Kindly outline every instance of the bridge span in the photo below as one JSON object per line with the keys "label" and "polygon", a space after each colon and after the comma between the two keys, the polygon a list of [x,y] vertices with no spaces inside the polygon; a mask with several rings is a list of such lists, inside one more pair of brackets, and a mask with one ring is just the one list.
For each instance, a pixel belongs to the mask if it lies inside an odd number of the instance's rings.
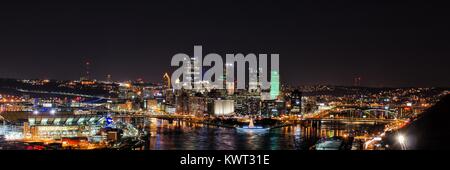
{"label": "bridge span", "polygon": [[345,122],[352,123],[389,123],[396,121],[396,119],[385,119],[367,118],[308,118],[303,120],[316,121],[333,122],[340,122],[347,123]]}

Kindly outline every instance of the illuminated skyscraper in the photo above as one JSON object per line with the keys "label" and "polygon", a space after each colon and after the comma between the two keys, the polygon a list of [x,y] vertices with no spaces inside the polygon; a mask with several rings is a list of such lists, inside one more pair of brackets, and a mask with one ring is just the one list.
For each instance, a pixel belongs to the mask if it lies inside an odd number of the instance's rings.
{"label": "illuminated skyscraper", "polygon": [[[249,82],[248,91],[250,92],[254,92],[258,86],[258,77],[254,77],[250,76],[249,78]],[[254,74],[256,75],[258,74],[258,70],[254,68],[250,68],[252,67],[248,68],[249,73],[247,74],[250,75]]]}
{"label": "illuminated skyscraper", "polygon": [[165,73],[163,76],[163,81],[164,85],[163,83],[164,89],[169,89],[173,88],[171,86],[171,79],[168,73]]}
{"label": "illuminated skyscraper", "polygon": [[202,75],[202,68],[201,61],[197,60],[199,59],[195,57],[191,57],[193,58],[190,58],[190,62],[188,66],[186,67],[184,79],[187,84],[183,84],[184,87],[188,86],[192,86],[192,90],[199,92],[198,91],[202,90],[201,86],[198,85],[202,83],[201,77]]}
{"label": "illuminated skyscraper", "polygon": [[271,74],[271,80],[270,85],[271,83],[270,92],[270,97],[272,100],[277,98],[280,93],[280,89],[279,74],[277,71],[272,71]]}
{"label": "illuminated skyscraper", "polygon": [[202,89],[202,87],[200,86],[202,83],[202,64],[198,57],[193,57],[192,59],[191,57],[192,63],[192,67],[193,83],[193,89],[196,91],[201,91]]}
{"label": "illuminated skyscraper", "polygon": [[[234,68],[232,63],[226,63],[224,70],[223,75],[224,88],[226,89],[228,95],[233,95],[235,91],[235,82],[227,82],[227,74],[228,74],[226,70],[229,68],[235,69]],[[235,75],[231,75],[229,76],[233,76]]]}

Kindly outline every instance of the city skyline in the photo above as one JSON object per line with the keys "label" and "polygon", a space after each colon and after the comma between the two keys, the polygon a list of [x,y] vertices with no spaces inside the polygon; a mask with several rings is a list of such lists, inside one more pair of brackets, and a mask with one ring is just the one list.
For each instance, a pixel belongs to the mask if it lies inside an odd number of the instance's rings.
{"label": "city skyline", "polygon": [[450,73],[447,41],[449,24],[444,22],[448,14],[439,4],[401,3],[388,5],[375,3],[332,3],[324,6],[319,4],[302,2],[278,4],[267,2],[253,3],[249,2],[212,4],[205,2],[190,3],[188,2],[143,4],[103,4],[99,3],[81,4],[50,3],[44,4],[19,4],[9,3],[1,7],[0,16],[7,26],[0,28],[0,55],[2,59],[0,70],[0,78],[32,79],[30,78],[70,80],[79,79],[85,71],[84,62],[89,59],[92,63],[90,68],[91,78],[105,81],[110,74],[113,81],[134,80],[140,78],[150,82],[161,82],[163,74],[174,70],[170,66],[170,58],[178,53],[192,54],[194,45],[203,45],[205,53],[216,52],[222,55],[238,51],[248,53],[280,53],[280,81],[294,85],[328,84],[333,85],[353,85],[355,78],[362,78],[357,82],[362,86],[380,87],[431,86],[447,87],[449,82],[445,78]]}
{"label": "city skyline", "polygon": [[46,165],[84,169],[92,164],[124,169],[135,169],[143,166],[173,168],[275,168],[279,166],[302,167],[306,165],[318,168],[366,168],[370,165],[393,168],[392,163],[403,169],[421,163],[435,166],[442,158],[436,154],[411,154],[415,150],[446,151],[449,147],[450,85],[448,79],[450,72],[450,29],[448,5],[429,1],[424,2],[412,1],[399,2],[378,0],[360,1],[291,1],[257,0],[235,1],[185,0],[157,2],[111,2],[5,2],[0,5],[0,151],[4,156],[3,161],[15,167]]}

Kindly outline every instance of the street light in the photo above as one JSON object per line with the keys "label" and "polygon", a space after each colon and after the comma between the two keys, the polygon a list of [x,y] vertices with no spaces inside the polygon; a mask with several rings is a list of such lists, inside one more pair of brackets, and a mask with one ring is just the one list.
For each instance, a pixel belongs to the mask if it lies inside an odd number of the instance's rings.
{"label": "street light", "polygon": [[406,150],[406,139],[404,135],[400,134],[397,136],[397,139],[400,145],[401,145],[401,149],[404,150]]}
{"label": "street light", "polygon": [[403,144],[405,140],[404,136],[400,134],[400,136],[399,134],[397,138],[400,144],[401,142]]}

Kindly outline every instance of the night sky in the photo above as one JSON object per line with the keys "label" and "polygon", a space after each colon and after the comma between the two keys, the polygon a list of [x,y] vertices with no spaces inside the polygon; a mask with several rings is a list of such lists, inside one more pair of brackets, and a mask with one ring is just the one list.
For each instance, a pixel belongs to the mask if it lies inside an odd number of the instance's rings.
{"label": "night sky", "polygon": [[28,78],[77,79],[83,74],[83,62],[90,59],[93,64],[91,70],[93,78],[104,80],[107,74],[111,74],[113,80],[131,80],[142,78],[147,81],[159,82],[164,72],[171,70],[170,61],[173,55],[180,52],[192,55],[194,45],[203,45],[203,53],[215,52],[223,56],[227,53],[280,53],[281,80],[294,85],[326,84],[343,85],[353,85],[353,77],[362,77],[361,85],[369,86],[450,86],[450,34],[449,11],[444,4],[433,4],[428,1],[393,3],[349,1],[328,2],[324,1],[284,2],[257,1],[217,3],[201,1],[189,2],[181,1],[160,3],[153,2],[129,4],[119,3],[45,3],[23,4],[1,3],[0,8],[0,78]]}

